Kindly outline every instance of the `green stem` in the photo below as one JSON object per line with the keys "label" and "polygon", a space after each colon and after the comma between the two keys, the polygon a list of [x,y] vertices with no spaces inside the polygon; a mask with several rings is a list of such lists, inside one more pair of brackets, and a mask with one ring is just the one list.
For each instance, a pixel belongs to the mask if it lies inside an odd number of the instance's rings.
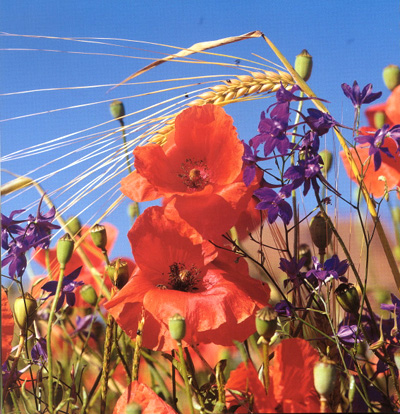
{"label": "green stem", "polygon": [[108,314],[107,323],[105,341],[104,349],[103,364],[101,382],[101,414],[105,414],[106,405],[106,401],[108,389],[109,367],[110,365],[111,351],[113,339],[113,329],[114,321],[113,317],[110,313]]}
{"label": "green stem", "polygon": [[269,340],[263,340],[262,344],[263,352],[263,369],[264,385],[266,393],[268,395],[269,385]]}
{"label": "green stem", "polygon": [[188,400],[191,414],[194,414],[194,410],[191,392],[190,386],[188,378],[188,374],[184,357],[182,344],[180,340],[176,343],[178,344],[178,348],[179,358],[181,363],[183,379],[184,379],[185,387]]}
{"label": "green stem", "polygon": [[125,153],[126,157],[126,161],[129,173],[131,173],[132,172],[129,156],[127,145],[125,130],[125,127],[122,119],[119,121],[121,122],[122,130],[122,138],[123,140]]}

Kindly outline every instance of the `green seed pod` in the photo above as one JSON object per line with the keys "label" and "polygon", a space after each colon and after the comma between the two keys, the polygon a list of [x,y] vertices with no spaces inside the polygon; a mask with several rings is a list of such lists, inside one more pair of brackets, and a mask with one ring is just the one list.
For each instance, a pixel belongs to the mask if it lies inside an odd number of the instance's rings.
{"label": "green seed pod", "polygon": [[107,235],[105,227],[101,225],[97,224],[91,228],[90,232],[93,242],[95,246],[102,250],[105,250],[107,242]]}
{"label": "green seed pod", "polygon": [[382,128],[383,126],[386,122],[386,117],[385,112],[381,111],[377,111],[374,115],[373,121],[374,125],[375,128],[378,129]]}
{"label": "green seed pod", "polygon": [[356,384],[355,379],[353,375],[349,375],[349,381],[348,398],[350,403],[354,402],[354,398],[356,390]]}
{"label": "green seed pod", "polygon": [[33,322],[36,316],[37,308],[37,303],[35,299],[31,294],[25,293],[23,297],[21,296],[16,299],[14,303],[14,318],[16,323],[20,329],[21,333],[25,333],[29,329]]}
{"label": "green seed pod", "polygon": [[315,364],[313,372],[314,376],[314,385],[317,392],[323,397],[327,398],[332,392],[335,386],[336,382],[337,371],[336,364],[331,360],[325,357],[320,361]]}
{"label": "green seed pod", "polygon": [[178,313],[169,319],[169,330],[172,338],[176,340],[177,341],[181,341],[184,337],[186,333],[186,326],[185,319]]}
{"label": "green seed pod", "polygon": [[72,216],[67,220],[66,225],[68,229],[72,234],[73,236],[78,235],[80,236],[81,228],[82,228],[81,223],[78,217],[76,216]]}
{"label": "green seed pod", "polygon": [[110,105],[110,110],[111,114],[115,119],[119,120],[122,125],[123,125],[123,118],[125,115],[125,111],[124,106],[122,102],[118,100],[114,100]]}
{"label": "green seed pod", "polygon": [[271,308],[267,306],[257,311],[256,316],[256,329],[258,334],[265,339],[269,341],[275,333],[277,326],[277,313]]}
{"label": "green seed pod", "polygon": [[391,91],[397,86],[400,84],[400,69],[398,65],[391,64],[391,65],[386,66],[383,71],[383,79],[385,84],[387,88]]}
{"label": "green seed pod", "polygon": [[310,78],[312,70],[313,62],[312,57],[305,48],[303,50],[300,54],[296,56],[295,65],[295,69],[298,74],[306,81]]}
{"label": "green seed pod", "polygon": [[72,256],[73,251],[74,247],[74,242],[71,237],[67,232],[65,235],[60,238],[57,244],[56,252],[57,254],[57,259],[60,265],[63,267],[68,263]]}
{"label": "green seed pod", "polygon": [[306,262],[305,260],[304,266],[308,269],[310,269],[310,267],[312,260],[312,255],[311,250],[308,244],[304,243],[302,244],[301,245],[300,243],[298,255],[299,253],[299,259],[301,259],[304,257],[306,257]]}
{"label": "green seed pod", "polygon": [[107,269],[108,275],[110,279],[114,286],[115,286],[120,290],[125,286],[128,281],[130,276],[129,272],[129,268],[127,262],[123,261],[120,259],[116,259],[115,261],[111,262]]}
{"label": "green seed pod", "polygon": [[131,402],[133,403],[128,404],[125,409],[125,414],[141,414],[142,412],[142,406],[139,404],[135,402]]}
{"label": "green seed pod", "polygon": [[322,171],[325,177],[326,177],[332,166],[332,153],[328,150],[325,149],[325,150],[320,151],[319,154],[322,159],[323,162]]}
{"label": "green seed pod", "polygon": [[97,304],[98,298],[97,294],[93,287],[90,285],[84,285],[80,290],[79,292],[83,300],[87,303],[92,306],[94,306]]}
{"label": "green seed pod", "polygon": [[347,312],[352,314],[357,315],[360,307],[360,298],[357,289],[353,284],[349,283],[341,283],[335,291],[336,299],[342,308]]}
{"label": "green seed pod", "polygon": [[311,221],[310,226],[310,231],[312,240],[315,245],[321,250],[325,250],[329,244],[331,240],[332,236],[332,231],[329,226],[328,222],[320,211]]}

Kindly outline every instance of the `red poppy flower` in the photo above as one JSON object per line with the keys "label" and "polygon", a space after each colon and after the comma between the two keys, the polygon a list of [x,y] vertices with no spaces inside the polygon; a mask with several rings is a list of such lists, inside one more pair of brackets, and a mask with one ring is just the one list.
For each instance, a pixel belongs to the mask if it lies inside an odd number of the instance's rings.
{"label": "red poppy flower", "polygon": [[143,331],[143,346],[151,349],[168,351],[176,347],[176,343],[171,337],[168,330],[168,319],[178,313],[186,319],[186,335],[183,342],[185,346],[194,343],[214,343],[222,345],[231,345],[233,339],[242,341],[254,332],[254,316],[256,311],[267,304],[269,297],[269,288],[249,276],[247,264],[243,259],[235,263],[234,253],[227,252],[217,253],[216,249],[208,242],[199,243],[199,235],[184,221],[171,221],[164,215],[162,207],[150,207],[137,220],[128,234],[138,269],[126,284],[105,306],[125,332],[133,339],[136,335],[137,320],[144,308],[146,320]]}
{"label": "red poppy flower", "polygon": [[144,384],[134,381],[127,388],[118,400],[114,408],[113,414],[126,414],[126,409],[129,403],[135,402],[141,406],[142,410],[142,414],[177,414],[175,410],[164,401],[150,388]]}
{"label": "red poppy flower", "polygon": [[390,120],[392,125],[400,124],[400,86],[399,84],[392,92],[386,102],[386,111],[385,111],[387,116]]}
{"label": "red poppy flower", "polygon": [[[400,184],[400,156],[397,150],[396,143],[391,139],[386,139],[385,145],[393,156],[392,158],[381,152],[382,162],[380,168],[375,172],[373,159],[371,159],[368,166],[366,164],[369,157],[369,149],[361,144],[356,147],[357,151],[352,148],[350,150],[359,171],[363,171],[364,175],[363,180],[370,194],[377,198],[384,196],[385,186],[385,182],[377,179],[381,176],[385,176],[387,184],[389,190]],[[349,177],[355,182],[356,182],[355,176],[351,170],[350,165],[343,150],[340,153],[344,166]],[[364,127],[360,129],[361,134],[366,135],[373,135],[376,130],[374,129]]]}
{"label": "red poppy flower", "polygon": [[168,135],[168,144],[165,148],[153,143],[134,149],[136,171],[121,180],[121,191],[130,198],[136,201],[146,201],[161,197],[167,198],[171,202],[165,213],[171,217],[176,215],[175,208],[180,217],[186,221],[207,239],[220,234],[230,229],[235,223],[241,211],[245,209],[259,181],[257,176],[248,188],[244,183],[242,177],[242,158],[244,151],[243,145],[239,140],[232,120],[221,107],[210,105],[187,108],[175,119],[175,130]]}
{"label": "red poppy flower", "polygon": [[1,289],[1,327],[2,331],[1,335],[2,347],[2,359],[1,363],[3,364],[7,359],[10,353],[12,348],[12,344],[14,329],[14,321],[12,312],[10,308],[7,295],[3,289]]}
{"label": "red poppy flower", "polygon": [[[226,384],[226,389],[240,391],[245,395],[251,393],[254,397],[253,412],[301,413],[319,412],[320,408],[319,397],[314,387],[313,372],[313,366],[319,359],[317,351],[309,345],[307,341],[299,338],[291,338],[283,341],[277,346],[270,370],[270,384],[268,395],[265,395],[264,386],[258,378],[257,373],[252,365],[248,362],[247,367],[242,363],[231,375]],[[228,391],[227,397],[228,406],[238,404],[238,400]]]}

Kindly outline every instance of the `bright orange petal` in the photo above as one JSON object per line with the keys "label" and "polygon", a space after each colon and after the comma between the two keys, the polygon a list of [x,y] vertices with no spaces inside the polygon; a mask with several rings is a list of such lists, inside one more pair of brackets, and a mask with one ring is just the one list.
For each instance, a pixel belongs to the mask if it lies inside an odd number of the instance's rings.
{"label": "bright orange petal", "polygon": [[390,120],[393,125],[398,124],[400,124],[400,85],[394,89],[389,97],[386,102],[386,113]]}
{"label": "bright orange petal", "polygon": [[7,295],[3,289],[1,289],[1,324],[2,332],[1,337],[2,343],[2,365],[6,361],[11,351],[12,347],[12,343],[14,328],[14,321],[12,312],[10,308]]}

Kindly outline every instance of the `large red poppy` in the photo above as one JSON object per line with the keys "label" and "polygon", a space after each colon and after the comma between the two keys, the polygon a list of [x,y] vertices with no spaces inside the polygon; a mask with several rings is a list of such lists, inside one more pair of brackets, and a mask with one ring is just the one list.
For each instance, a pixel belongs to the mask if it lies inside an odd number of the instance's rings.
{"label": "large red poppy", "polygon": [[1,289],[1,327],[2,331],[1,335],[2,349],[2,359],[1,363],[3,364],[7,359],[10,353],[12,348],[12,344],[14,328],[14,321],[12,312],[10,308],[7,295],[3,289]]}
{"label": "large red poppy", "polygon": [[239,401],[229,390],[241,391],[243,395],[251,393],[254,397],[254,403],[253,412],[260,412],[299,413],[319,412],[320,406],[318,395],[314,387],[313,372],[314,365],[319,359],[317,351],[309,345],[307,341],[299,338],[285,339],[277,346],[270,370],[270,386],[267,396],[252,364],[248,363],[247,367],[243,362],[232,374],[226,384],[228,406],[237,405]]}
{"label": "large red poppy", "polygon": [[136,201],[146,201],[164,197],[171,202],[166,208],[166,214],[172,217],[177,213],[207,239],[222,234],[234,225],[240,213],[246,208],[251,196],[258,184],[259,179],[255,178],[252,184],[248,187],[243,183],[242,174],[243,145],[239,140],[232,120],[221,107],[210,105],[187,108],[175,119],[175,130],[168,135],[168,144],[165,148],[153,143],[134,149],[136,171],[121,180],[121,191],[130,198]]}
{"label": "large red poppy", "polygon": [[[356,149],[352,148],[350,150],[354,160],[360,173],[363,172],[363,180],[369,193],[378,198],[383,196],[385,191],[385,182],[378,179],[380,176],[384,176],[389,190],[400,184],[400,156],[397,150],[396,143],[391,139],[386,139],[384,144],[393,156],[393,159],[382,152],[381,151],[382,163],[379,169],[375,172],[374,165],[372,158],[368,162],[369,156],[369,148],[359,144]],[[344,151],[340,152],[340,153],[344,166],[349,177],[355,182],[357,182],[351,168]],[[374,134],[375,130],[363,127],[360,131],[361,135]]]}
{"label": "large red poppy", "polygon": [[254,316],[256,311],[267,304],[269,297],[269,287],[249,277],[247,264],[243,259],[237,262],[234,253],[218,251],[208,242],[199,243],[199,235],[184,221],[171,221],[164,215],[162,207],[150,207],[137,220],[128,234],[137,266],[137,270],[126,285],[105,306],[125,332],[133,339],[136,335],[137,321],[144,308],[146,320],[143,331],[143,346],[151,349],[168,351],[176,347],[176,343],[171,337],[168,330],[168,320],[177,313],[186,318],[186,335],[183,342],[185,346],[195,343],[214,343],[222,345],[231,345],[233,339],[242,341],[254,332]]}
{"label": "large red poppy", "polygon": [[118,400],[113,410],[113,414],[125,414],[127,406],[131,403],[134,402],[140,405],[142,409],[142,414],[176,414],[175,410],[158,396],[154,391],[145,384],[134,381],[127,388]]}

